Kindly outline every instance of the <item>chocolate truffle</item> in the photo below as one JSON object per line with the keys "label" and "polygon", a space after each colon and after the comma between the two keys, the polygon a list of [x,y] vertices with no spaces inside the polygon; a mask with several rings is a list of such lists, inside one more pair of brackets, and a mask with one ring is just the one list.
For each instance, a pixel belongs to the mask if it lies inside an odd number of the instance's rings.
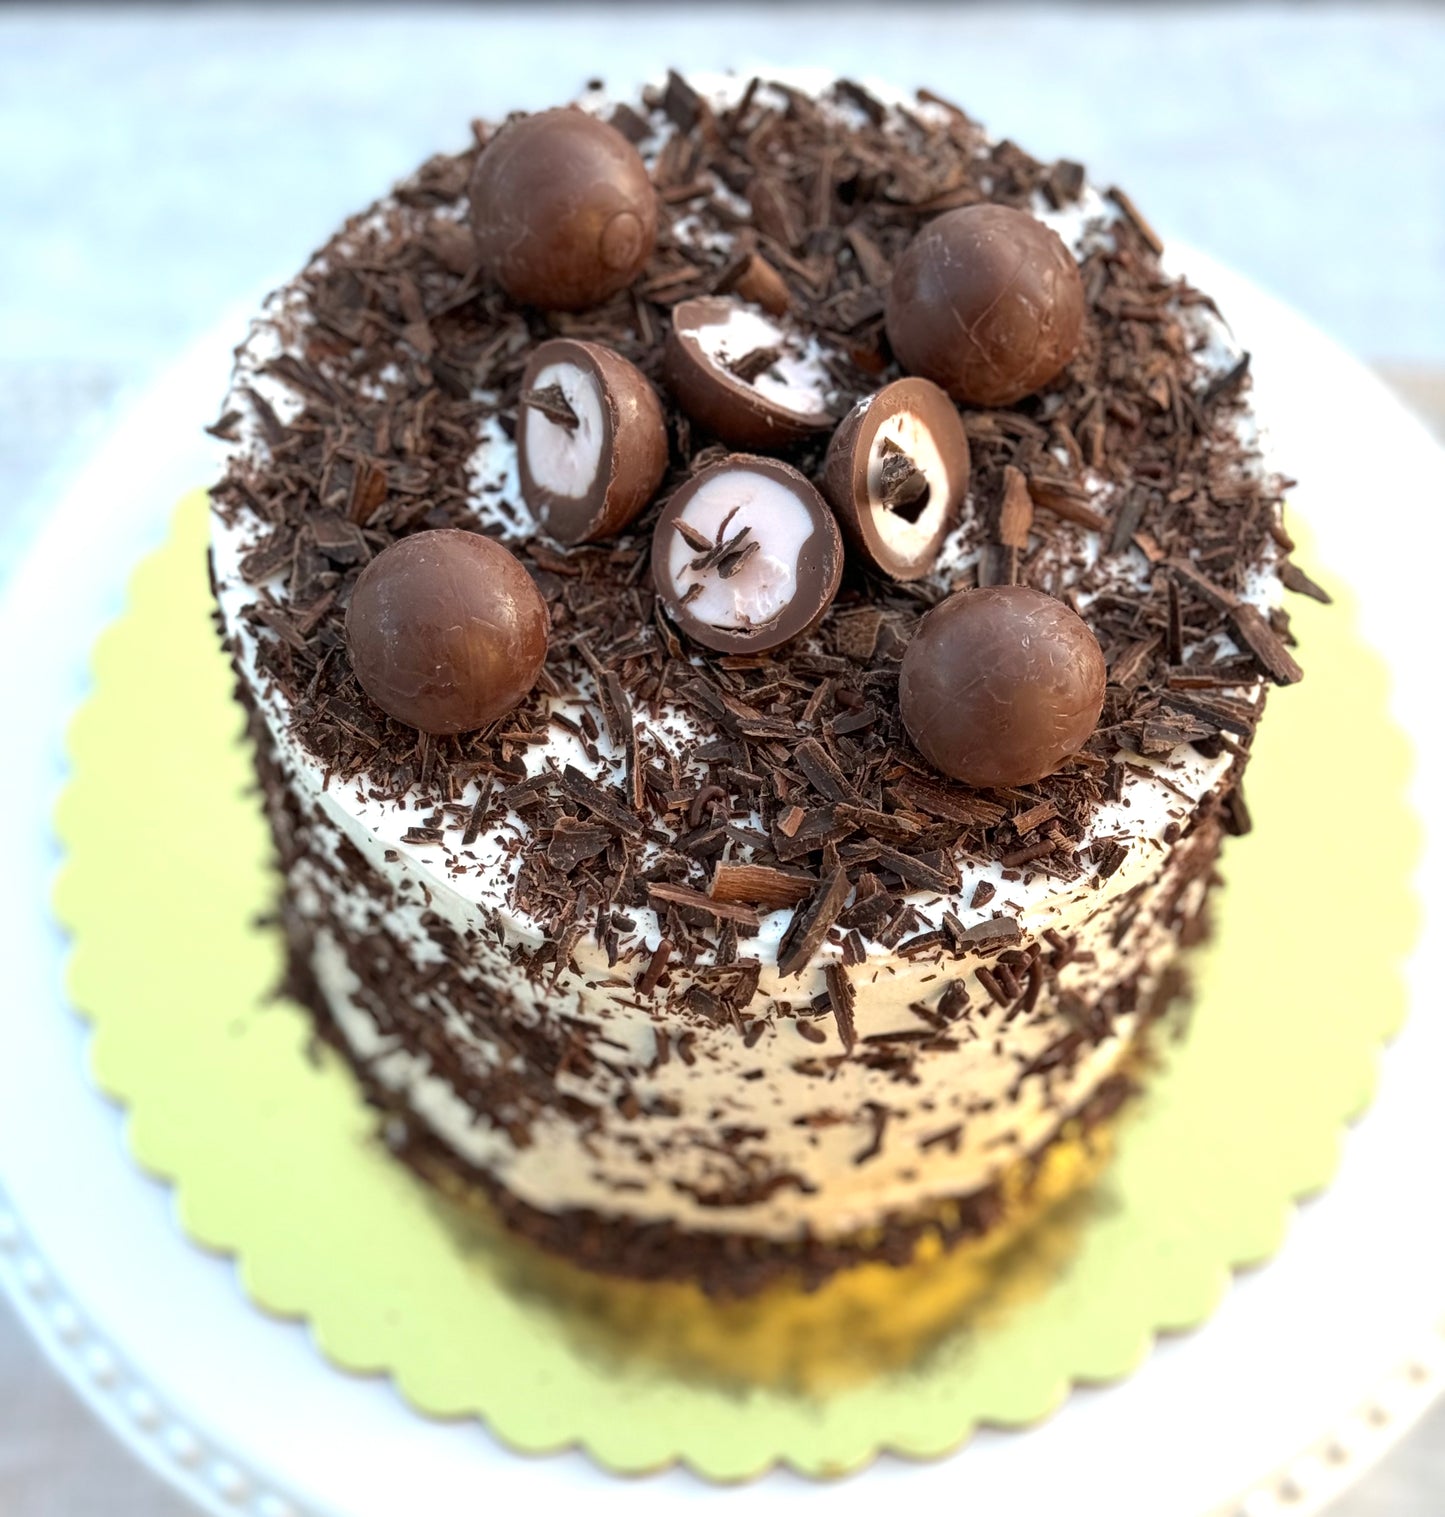
{"label": "chocolate truffle", "polygon": [[665,347],[664,368],[666,383],[680,406],[703,430],[739,448],[777,450],[833,426],[835,418],[830,405],[833,389],[829,375],[802,335],[791,327],[737,300],[708,296],[682,301],[674,309]]}
{"label": "chocolate truffle", "polygon": [[908,378],[889,385],[854,408],[835,431],[824,464],[823,490],[851,544],[874,568],[900,582],[919,578],[930,570],[967,494],[970,459],[969,440],[958,412],[946,394],[928,380]]}
{"label": "chocolate truffle", "polygon": [[522,494],[546,534],[564,544],[588,542],[616,534],[635,518],[656,492],[668,463],[667,433],[659,397],[642,372],[614,351],[594,343],[559,338],[541,344],[533,353],[523,374],[516,439]]}
{"label": "chocolate truffle", "polygon": [[651,561],[654,586],[672,620],[688,638],[706,647],[735,654],[768,651],[810,630],[821,620],[836,593],[842,570],[843,548],[838,526],[826,503],[802,474],[777,460],[735,453],[700,471],[678,489],[664,507],[654,530]]}
{"label": "chocolate truffle", "polygon": [[984,406],[1005,406],[1041,388],[1062,371],[1078,350],[1083,325],[1084,291],[1076,261],[1057,233],[1023,211],[996,204],[978,204],[947,212],[927,223],[903,252],[892,277],[886,308],[886,331],[898,361],[910,372],[935,381],[959,401]]}
{"label": "chocolate truffle", "polygon": [[547,605],[521,563],[499,542],[469,531],[445,529],[421,532],[390,545],[365,567],[354,588],[346,616],[346,639],[352,666],[363,689],[388,715],[433,735],[453,734],[481,728],[519,703],[535,683],[548,649]]}
{"label": "chocolate truffle", "polygon": [[557,109],[517,119],[505,126],[478,157],[470,182],[470,215],[482,267],[517,301],[551,310],[580,310],[600,303],[631,283],[646,265],[656,240],[657,200],[645,166],[636,148],[612,127],[577,109]]}
{"label": "chocolate truffle", "polygon": [[1053,773],[1086,742],[1098,723],[1107,675],[1103,655],[1094,634],[1076,613],[1058,600],[1028,586],[1012,585],[956,592],[924,616],[901,664],[899,694],[901,713],[909,735],[924,757],[942,773],[977,787],[1025,785]]}

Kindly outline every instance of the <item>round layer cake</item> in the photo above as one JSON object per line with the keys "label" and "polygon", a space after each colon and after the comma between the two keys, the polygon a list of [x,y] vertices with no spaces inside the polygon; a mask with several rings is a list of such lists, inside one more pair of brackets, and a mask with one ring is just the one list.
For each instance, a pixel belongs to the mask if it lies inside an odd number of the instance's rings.
{"label": "round layer cake", "polygon": [[[497,217],[529,225],[538,183],[497,169],[509,133],[477,123],[469,150],[436,159],[342,229],[268,305],[241,349],[225,415],[226,475],[214,492],[213,575],[282,866],[292,986],[389,1116],[388,1134],[426,1170],[475,1185],[521,1233],[592,1268],[742,1292],[789,1268],[817,1276],[865,1256],[904,1260],[925,1229],[950,1240],[989,1228],[1004,1188],[1066,1129],[1117,1107],[1142,1030],[1169,1000],[1225,834],[1248,826],[1238,783],[1270,684],[1298,679],[1279,590],[1309,585],[1287,562],[1278,480],[1262,462],[1247,401],[1248,365],[1208,297],[1161,268],[1159,239],[1122,191],[1098,192],[1073,162],[1040,163],[930,93],[908,100],[844,81],[693,80],[673,76],[625,105],[592,88],[577,104],[645,164],[656,240],[620,289],[540,308],[497,259]],[[803,560],[779,524],[826,479],[829,440],[906,373],[897,354],[935,336],[898,273],[923,229],[977,206],[1013,207],[1056,233],[1078,273],[1083,323],[1067,366],[1017,399],[945,406],[968,445],[947,455],[918,446],[918,415],[878,428],[918,478],[881,514],[883,550],[849,524],[841,578],[809,627],[784,640],[709,637],[697,606],[723,603],[721,580],[669,599],[670,536],[653,564],[659,521],[746,454],[795,494],[750,507],[764,551],[727,560],[755,595],[801,592]],[[961,590],[1027,585],[1083,619],[1108,669],[1098,725],[1043,778],[979,786],[949,777],[910,740],[900,709],[900,668],[924,614]],[[485,534],[505,545],[531,576],[551,620],[545,662],[523,701],[476,731],[424,733],[376,705],[357,678],[346,615],[360,573],[403,538],[439,528]],[[595,473],[604,382],[568,358],[582,343],[628,360],[659,398],[667,450],[625,520],[583,543],[557,500]],[[744,401],[716,414],[694,390],[699,361]],[[690,562],[716,569],[728,515]]]}

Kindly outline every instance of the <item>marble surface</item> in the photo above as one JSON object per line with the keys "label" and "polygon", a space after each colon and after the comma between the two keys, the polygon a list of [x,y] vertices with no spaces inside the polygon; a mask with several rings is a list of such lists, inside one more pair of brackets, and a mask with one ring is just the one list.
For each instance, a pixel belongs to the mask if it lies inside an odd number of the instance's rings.
{"label": "marble surface", "polygon": [[[551,102],[599,71],[619,83],[681,60],[707,66],[810,62],[940,87],[996,129],[1042,154],[1069,154],[1125,185],[1159,225],[1232,262],[1375,363],[1445,430],[1445,14],[1438,6],[890,6],[885,27],[838,6],[411,8],[5,7],[0,23],[0,583],[16,562],[56,483],[103,431],[115,408],[229,306],[289,273],[338,221],[429,152],[461,141],[468,116]],[[188,1510],[113,1445],[44,1364],[0,1303],[0,1513],[17,1517],[175,1517]],[[1445,1407],[1331,1513],[1331,1517],[1436,1517],[1445,1501]]]}

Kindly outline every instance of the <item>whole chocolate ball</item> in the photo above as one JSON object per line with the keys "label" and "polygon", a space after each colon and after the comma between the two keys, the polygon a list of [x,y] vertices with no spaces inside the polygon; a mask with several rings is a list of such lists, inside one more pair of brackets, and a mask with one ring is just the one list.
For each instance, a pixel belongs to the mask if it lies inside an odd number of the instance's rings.
{"label": "whole chocolate ball", "polygon": [[470,216],[483,266],[516,301],[552,310],[578,310],[596,305],[631,283],[647,263],[656,238],[657,202],[646,168],[636,148],[614,128],[578,110],[556,109],[518,119],[504,127],[478,158],[470,182]]}
{"label": "whole chocolate ball", "polygon": [[927,223],[905,250],[895,268],[887,300],[886,329],[895,354],[905,369],[937,383],[959,401],[986,406],[1007,405],[1041,388],[1063,370],[1078,350],[1083,325],[1084,291],[1076,260],[1056,233],[1026,212],[995,204],[979,204],[944,213]]}
{"label": "whole chocolate ball", "polygon": [[363,689],[388,715],[430,734],[441,735],[477,730],[518,704],[534,685],[547,653],[549,618],[544,600],[520,562],[500,543],[475,533],[447,528],[419,533],[392,544],[367,565],[354,587],[346,618],[346,638],[352,666]]}
{"label": "whole chocolate ball", "polygon": [[1105,661],[1096,637],[1079,616],[1060,601],[1031,587],[1015,585],[956,592],[925,615],[905,653],[900,674],[900,705],[905,726],[918,750],[941,772],[972,786],[1019,786],[1055,772],[1093,733],[1101,712],[1106,679]]}

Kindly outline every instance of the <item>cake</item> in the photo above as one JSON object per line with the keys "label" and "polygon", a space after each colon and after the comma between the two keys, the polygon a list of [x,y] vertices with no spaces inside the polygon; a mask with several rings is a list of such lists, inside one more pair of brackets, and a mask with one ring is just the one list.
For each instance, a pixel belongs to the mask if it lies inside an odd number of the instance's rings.
{"label": "cake", "polygon": [[1178,987],[1179,950],[1197,936],[1223,838],[1249,826],[1239,783],[1270,686],[1297,680],[1281,590],[1313,588],[1289,562],[1279,480],[1260,453],[1244,355],[1208,297],[1162,267],[1162,243],[1124,191],[1096,189],[1074,162],[1040,163],[927,91],[910,98],[844,80],[669,77],[626,104],[591,86],[572,107],[485,126],[346,224],[267,305],[242,344],[218,433],[228,457],[213,497],[212,577],[279,855],[290,989],[355,1069],[393,1146],[433,1182],[477,1198],[526,1240],[591,1271],[743,1295],[784,1276],[807,1282],[987,1234],[1054,1144],[1114,1113],[1138,1076],[1139,1048]]}

